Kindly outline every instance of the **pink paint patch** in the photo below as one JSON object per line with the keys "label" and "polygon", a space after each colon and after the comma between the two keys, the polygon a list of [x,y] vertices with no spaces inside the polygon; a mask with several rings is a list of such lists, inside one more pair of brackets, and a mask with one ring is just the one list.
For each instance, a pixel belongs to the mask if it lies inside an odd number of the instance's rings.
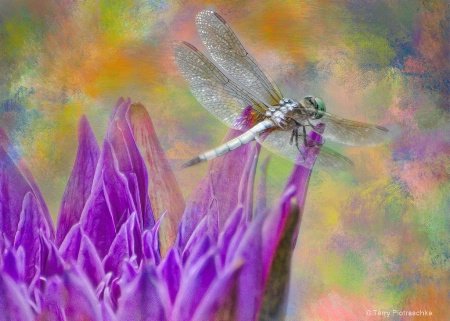
{"label": "pink paint patch", "polygon": [[423,62],[414,57],[410,56],[405,60],[404,67],[404,72],[412,74],[423,74],[425,73],[425,69],[423,63]]}
{"label": "pink paint patch", "polygon": [[402,179],[416,198],[420,198],[425,195],[429,191],[446,181],[447,181],[448,177],[445,172],[444,158],[441,163],[429,160],[421,160],[405,164],[402,169],[402,173],[400,175]]}
{"label": "pink paint patch", "polygon": [[308,311],[305,319],[310,320],[335,321],[355,321],[368,320],[375,321],[381,319],[375,315],[371,315],[375,309],[370,301],[363,298],[346,296],[334,291],[324,295],[314,303],[308,307]]}

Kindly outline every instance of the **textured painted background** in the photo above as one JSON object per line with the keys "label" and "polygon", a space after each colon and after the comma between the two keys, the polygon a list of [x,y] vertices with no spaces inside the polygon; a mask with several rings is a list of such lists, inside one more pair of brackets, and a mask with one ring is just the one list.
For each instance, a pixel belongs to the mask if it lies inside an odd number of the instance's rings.
{"label": "textured painted background", "polygon": [[[293,264],[292,286],[288,312],[291,320],[377,320],[379,317],[366,317],[366,310],[427,310],[432,312],[435,320],[443,320],[450,315],[450,248],[450,214],[449,37],[449,8],[446,0],[416,1],[217,1],[213,7],[227,20],[249,50],[289,97],[298,98],[310,93],[324,98],[330,111],[344,117],[383,125],[391,130],[392,140],[376,148],[347,148],[339,150],[354,159],[355,167],[351,172],[333,174],[315,171],[312,177],[302,226]],[[20,148],[40,186],[55,218],[76,151],[77,123],[82,113],[87,115],[99,140],[103,138],[110,110],[119,96],[127,96],[147,106],[163,145],[175,164],[217,144],[228,130],[200,107],[175,69],[170,57],[170,41],[186,39],[202,49],[194,28],[194,15],[212,3],[201,1],[51,1],[10,1],[0,0],[0,124]],[[276,197],[292,165],[274,156],[269,166],[271,197]],[[176,172],[186,197],[206,170],[206,165]]]}

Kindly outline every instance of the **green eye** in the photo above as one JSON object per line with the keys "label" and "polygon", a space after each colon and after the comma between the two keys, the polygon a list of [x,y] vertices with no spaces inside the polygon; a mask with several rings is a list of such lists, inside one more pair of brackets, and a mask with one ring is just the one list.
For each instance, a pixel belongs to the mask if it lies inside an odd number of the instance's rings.
{"label": "green eye", "polygon": [[315,99],[316,105],[315,104],[316,112],[314,116],[315,119],[319,119],[323,117],[323,112],[326,112],[326,108],[325,104],[321,98],[316,97]]}

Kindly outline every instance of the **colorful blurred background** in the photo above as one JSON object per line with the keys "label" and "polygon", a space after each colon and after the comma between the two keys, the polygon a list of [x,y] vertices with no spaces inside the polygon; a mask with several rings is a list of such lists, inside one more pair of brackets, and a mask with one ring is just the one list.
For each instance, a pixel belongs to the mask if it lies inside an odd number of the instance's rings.
{"label": "colorful blurred background", "polygon": [[[247,48],[289,97],[300,98],[308,94],[322,97],[327,103],[329,111],[346,118],[379,124],[389,128],[392,138],[381,146],[362,148],[336,148],[356,162],[354,169],[347,172],[332,173],[315,170],[312,176],[303,220],[293,262],[287,320],[379,320],[374,311],[390,311],[392,320],[410,319],[392,315],[393,310],[428,310],[433,316],[413,319],[442,320],[450,319],[450,197],[449,6],[447,1],[392,1],[388,0],[336,1],[209,1],[107,0],[88,1],[24,0],[14,1],[0,0],[0,123],[24,156],[40,186],[54,218],[74,160],[77,146],[77,124],[82,113],[87,115],[99,141],[103,138],[110,112],[119,96],[127,96],[145,105],[153,120],[162,145],[174,165],[220,143],[227,129],[200,106],[175,68],[171,56],[170,45],[173,40],[186,40],[204,50],[195,31],[194,17],[201,9],[210,8],[220,13],[234,29]],[[273,155],[269,165],[269,196],[272,203],[278,196],[293,165]],[[183,170],[176,165],[175,172],[186,198],[207,170],[207,164]]]}

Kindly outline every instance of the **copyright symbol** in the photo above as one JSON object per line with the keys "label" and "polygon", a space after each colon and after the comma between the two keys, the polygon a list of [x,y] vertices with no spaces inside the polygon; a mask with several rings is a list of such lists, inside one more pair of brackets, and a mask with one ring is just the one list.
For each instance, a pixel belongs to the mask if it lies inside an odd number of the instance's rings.
{"label": "copyright symbol", "polygon": [[366,316],[370,316],[371,315],[371,311],[370,310],[366,310]]}

